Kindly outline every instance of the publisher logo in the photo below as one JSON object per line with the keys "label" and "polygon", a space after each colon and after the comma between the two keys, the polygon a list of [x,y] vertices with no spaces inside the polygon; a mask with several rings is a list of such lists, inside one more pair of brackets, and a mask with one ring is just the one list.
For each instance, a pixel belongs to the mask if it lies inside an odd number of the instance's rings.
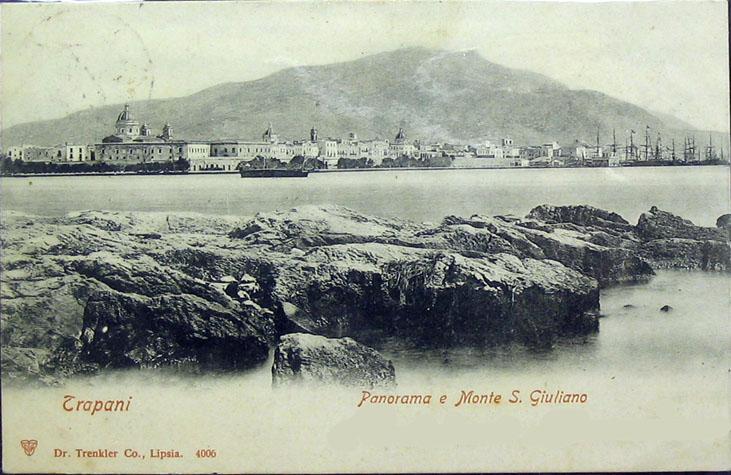
{"label": "publisher logo", "polygon": [[21,440],[20,444],[24,451],[27,456],[32,456],[34,453],[38,445],[38,441],[36,440],[31,439],[29,440]]}

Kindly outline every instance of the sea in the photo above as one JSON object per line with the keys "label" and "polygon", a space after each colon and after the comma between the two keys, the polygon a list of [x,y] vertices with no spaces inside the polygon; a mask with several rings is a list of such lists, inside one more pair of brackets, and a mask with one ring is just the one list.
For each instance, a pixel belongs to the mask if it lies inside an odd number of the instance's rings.
{"label": "sea", "polygon": [[58,215],[82,209],[99,209],[121,211],[199,212],[209,214],[247,216],[261,212],[294,208],[302,205],[337,204],[373,215],[404,218],[417,221],[438,222],[446,215],[507,214],[523,215],[539,204],[588,204],[617,212],[631,222],[652,206],[678,214],[700,225],[713,226],[718,216],[729,212],[729,166],[709,166],[703,167],[583,168],[565,169],[475,169],[358,171],[313,173],[306,178],[243,179],[234,174],[201,175],[83,176],[0,178],[2,208],[43,215]]}
{"label": "sea", "polygon": [[[164,370],[129,370],[75,379],[58,388],[3,387],[3,425],[27,427],[27,433],[61,432],[66,438],[65,446],[180,447],[188,456],[186,470],[249,471],[364,471],[563,470],[727,469],[731,458],[729,406],[731,379],[731,275],[665,269],[646,284],[616,286],[602,290],[600,330],[596,335],[561,340],[549,351],[534,351],[523,347],[423,349],[384,340],[377,348],[395,364],[398,385],[390,394],[432,395],[431,404],[371,404],[361,390],[330,386],[296,389],[271,388],[271,361],[259,368],[239,374],[190,375]],[[446,215],[523,215],[538,204],[588,204],[619,213],[632,223],[653,205],[699,224],[713,227],[718,216],[731,212],[729,167],[595,169],[411,170],[311,174],[308,178],[246,179],[231,175],[0,178],[2,209],[42,215],[58,215],[81,209],[184,212],[243,216],[313,204],[337,204],[370,214],[437,223]],[[135,396],[130,414],[93,416],[63,413],[58,406],[66,393],[88,398]],[[97,466],[117,471],[178,470],[158,460],[140,467],[133,461],[103,461]],[[586,394],[586,402],[578,404],[533,403],[533,395],[559,393]],[[454,404],[469,391],[479,395],[502,394],[502,404]],[[218,450],[219,462],[196,459],[192,455],[200,447]],[[22,411],[7,412],[8,405],[36,410],[40,417],[29,420]],[[520,403],[506,402],[516,393]]]}

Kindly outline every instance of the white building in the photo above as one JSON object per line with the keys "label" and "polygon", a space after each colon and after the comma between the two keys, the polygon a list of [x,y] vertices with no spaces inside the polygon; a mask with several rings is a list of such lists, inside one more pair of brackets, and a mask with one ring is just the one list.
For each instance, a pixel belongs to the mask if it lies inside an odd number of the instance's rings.
{"label": "white building", "polygon": [[91,155],[89,146],[85,145],[71,144],[62,144],[64,145],[46,146],[23,146],[21,151],[17,147],[14,151],[15,156],[10,156],[14,159],[19,159],[30,162],[44,162],[48,163],[55,162],[81,162],[88,161]]}
{"label": "white building", "polygon": [[413,143],[407,142],[407,138],[403,128],[399,128],[399,130],[396,136],[394,141],[389,144],[389,156],[392,158],[397,158],[401,156],[412,156],[415,154],[416,148]]}

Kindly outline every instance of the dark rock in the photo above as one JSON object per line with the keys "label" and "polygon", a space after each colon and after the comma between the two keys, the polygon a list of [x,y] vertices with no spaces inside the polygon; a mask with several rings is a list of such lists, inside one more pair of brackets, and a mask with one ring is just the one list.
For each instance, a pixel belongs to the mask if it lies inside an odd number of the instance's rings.
{"label": "dark rock", "polygon": [[153,367],[173,365],[183,365],[195,368],[226,370],[246,368],[263,362],[267,359],[269,344],[276,338],[272,316],[243,307],[228,308],[192,295],[163,295],[151,297],[109,291],[95,295],[87,303],[80,340],[79,361],[97,365],[101,368]]}
{"label": "dark rock", "polygon": [[554,228],[553,226],[547,224],[532,220],[524,220],[515,223],[515,225],[520,227],[537,230],[543,231],[548,233],[553,232]]}
{"label": "dark rock", "polygon": [[649,212],[644,213],[640,216],[636,227],[637,233],[642,240],[647,241],[659,239],[681,239],[704,240],[713,240],[725,242],[727,238],[726,233],[717,228],[709,228],[697,226],[690,221],[665,211],[660,210],[653,206]]}
{"label": "dark rock", "polygon": [[130,234],[134,236],[144,240],[161,239],[162,235],[159,233],[154,232],[150,232],[148,233],[132,233]]}
{"label": "dark rock", "polygon": [[731,249],[727,242],[698,240],[690,239],[671,238],[669,239],[658,239],[646,242],[641,245],[639,253],[656,268],[670,268],[693,269],[721,271],[731,271]]}
{"label": "dark rock", "polygon": [[582,318],[585,313],[598,309],[598,288],[595,281],[554,261],[522,259],[506,254],[470,258],[456,253],[370,244],[327,247],[311,253],[308,263],[286,262],[277,268],[276,286],[270,291],[298,308],[289,318],[298,326],[310,332],[331,336],[358,335],[376,330],[389,334],[416,336],[426,343],[440,344],[522,341],[532,345],[545,346],[562,333],[580,333],[588,328]]}
{"label": "dark rock", "polygon": [[636,308],[635,305],[630,304],[627,304],[623,305],[623,308],[628,309],[632,309]]}
{"label": "dark rock", "polygon": [[[420,234],[423,246],[429,248],[442,248],[457,251],[475,251],[490,254],[502,252],[524,257],[556,260],[568,267],[596,278],[602,286],[623,282],[634,282],[646,280],[654,274],[650,266],[635,250],[639,244],[635,236],[631,235],[622,237],[602,231],[582,232],[550,226],[542,226],[532,221],[510,224],[491,218],[475,216],[469,219],[448,217],[440,228]],[[598,234],[607,236],[607,245],[593,242]]]}
{"label": "dark rock", "polygon": [[295,333],[282,336],[275,350],[272,371],[273,384],[277,386],[296,382],[315,383],[326,383],[369,388],[391,386],[395,384],[395,371],[392,363],[373,349],[363,345],[350,338],[333,339],[304,333]]}
{"label": "dark rock", "polygon": [[257,233],[263,230],[263,227],[256,223],[251,223],[243,228],[239,228],[233,231],[229,235],[230,237],[236,239],[242,239],[252,234]]}
{"label": "dark rock", "polygon": [[529,212],[528,217],[534,219],[548,223],[572,223],[579,226],[596,226],[594,227],[624,230],[630,229],[631,225],[623,218],[617,214],[587,205],[569,206],[540,205]]}
{"label": "dark rock", "polygon": [[224,304],[228,301],[226,297],[201,281],[178,271],[162,266],[149,256],[129,256],[125,258],[105,252],[100,252],[89,256],[84,259],[69,261],[68,266],[86,278],[92,278],[117,291],[152,296],[163,294],[189,294],[196,295],[205,299]]}
{"label": "dark rock", "polygon": [[659,311],[664,312],[669,312],[673,310],[673,307],[672,307],[668,305],[665,305],[659,309],[661,310]]}
{"label": "dark rock", "polygon": [[716,224],[717,228],[731,229],[731,214],[724,214],[717,219]]}
{"label": "dark rock", "polygon": [[[614,213],[586,206],[562,207],[544,205],[534,209],[526,219],[448,216],[437,226],[368,216],[340,207],[306,207],[285,212],[261,213],[251,219],[148,213],[83,212],[58,218],[24,216],[10,213],[0,225],[3,242],[1,296],[3,304],[2,349],[19,348],[9,359],[9,373],[43,377],[49,371],[73,374],[105,368],[188,364],[196,368],[235,369],[261,363],[278,335],[295,331],[338,337],[383,334],[399,338],[415,338],[432,345],[518,341],[537,347],[549,347],[558,335],[590,334],[598,328],[599,288],[621,282],[647,280],[656,266],[730,271],[731,254],[724,229],[700,227],[654,208],[634,227]],[[29,350],[51,355],[35,362],[25,356]]]}

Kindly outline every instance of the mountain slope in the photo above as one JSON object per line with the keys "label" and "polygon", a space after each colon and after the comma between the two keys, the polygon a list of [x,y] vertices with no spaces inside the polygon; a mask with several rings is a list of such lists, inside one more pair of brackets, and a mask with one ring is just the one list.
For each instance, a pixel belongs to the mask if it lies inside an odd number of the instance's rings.
{"label": "mountain slope", "polygon": [[[665,135],[681,136],[680,128],[692,129],[676,119],[668,121],[641,108],[594,91],[572,90],[542,75],[500,66],[485,60],[475,52],[449,52],[410,48],[370,56],[354,61],[329,65],[289,68],[258,80],[217,85],[186,97],[138,102],[131,105],[136,118],[146,122],[158,133],[163,123],[169,121],[174,127],[176,136],[190,139],[257,138],[271,121],[281,138],[305,138],[311,125],[317,126],[321,136],[344,137],[351,131],[363,138],[391,138],[402,125],[410,138],[445,141],[475,142],[511,135],[517,144],[540,143],[555,139],[564,145],[578,138],[594,144],[598,127],[602,134],[601,142],[610,142],[613,128],[617,130],[618,142],[624,143],[625,130],[634,129],[641,135],[646,124]],[[109,134],[121,104],[77,112],[62,119],[17,125],[3,131],[3,147],[20,143],[49,144],[65,142],[92,143]]]}

